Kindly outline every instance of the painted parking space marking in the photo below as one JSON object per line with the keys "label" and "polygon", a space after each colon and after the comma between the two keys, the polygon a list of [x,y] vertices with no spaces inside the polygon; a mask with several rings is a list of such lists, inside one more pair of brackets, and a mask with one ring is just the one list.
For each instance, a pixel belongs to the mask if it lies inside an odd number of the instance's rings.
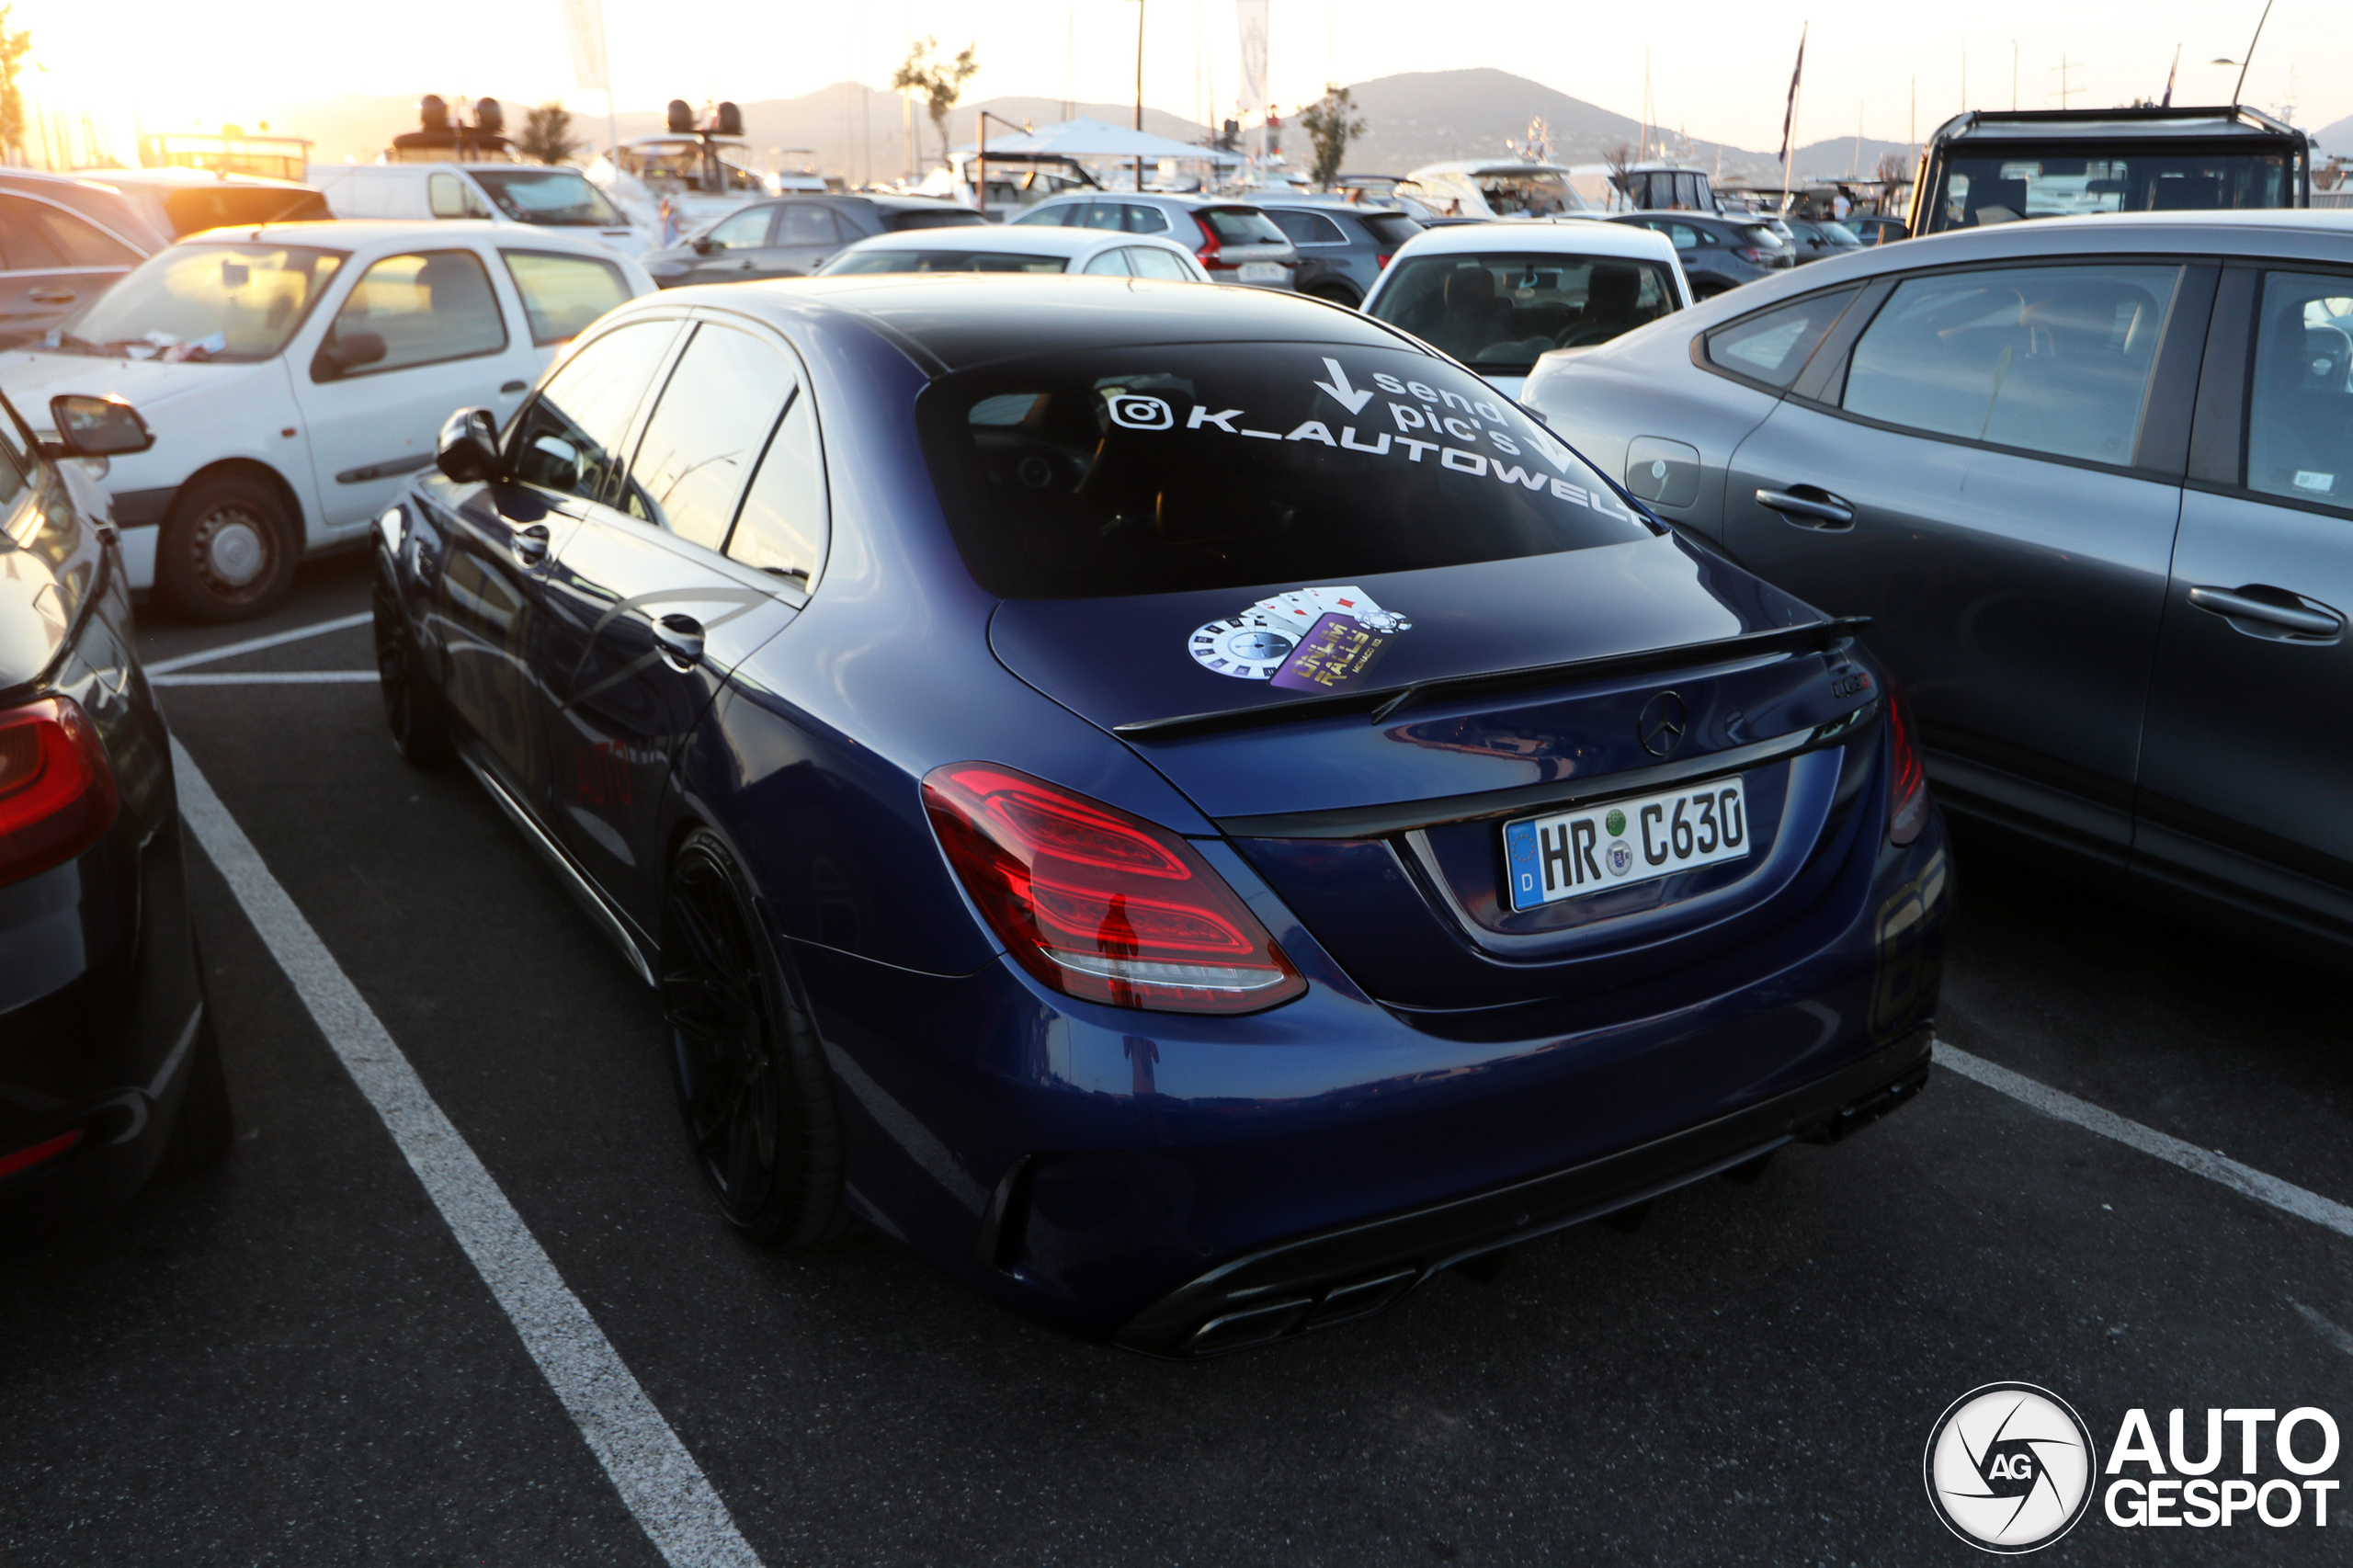
{"label": "painted parking space marking", "polygon": [[372,612],[361,612],[311,625],[227,644],[146,665],[145,669],[149,678],[219,660],[273,648],[301,640],[369,624],[373,620]]}
{"label": "painted parking space marking", "polygon": [[205,672],[172,673],[152,677],[151,684],[159,687],[378,683],[380,676],[376,670],[332,670],[328,671]]}
{"label": "painted parking space marking", "polygon": [[1957,1074],[2013,1098],[2047,1116],[2082,1127],[2347,1237],[2353,1237],[2353,1208],[2118,1115],[1938,1040],[1935,1048],[1935,1061]]}
{"label": "painted parking space marking", "polygon": [[759,1562],[704,1473],[403,1053],[176,738],[172,747],[182,815],[358,1087],[378,1113],[433,1202],[648,1538],[673,1568],[759,1568]]}

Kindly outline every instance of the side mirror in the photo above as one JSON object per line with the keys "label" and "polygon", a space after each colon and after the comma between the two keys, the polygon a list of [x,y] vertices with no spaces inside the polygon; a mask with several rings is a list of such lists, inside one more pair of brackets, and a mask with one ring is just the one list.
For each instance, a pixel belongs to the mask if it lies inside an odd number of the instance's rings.
{"label": "side mirror", "polygon": [[336,380],[355,369],[381,361],[387,356],[388,347],[381,335],[370,331],[332,336],[322,347],[313,360],[313,380],[320,381]]}
{"label": "side mirror", "polygon": [[154,437],[140,415],[131,404],[119,399],[84,394],[61,394],[51,398],[50,406],[57,437],[54,455],[94,458],[139,453],[153,448]]}
{"label": "side mirror", "polygon": [[690,242],[691,248],[698,256],[706,256],[711,253],[714,249],[722,248],[718,243],[707,237],[698,237]]}
{"label": "side mirror", "polygon": [[439,430],[435,461],[441,473],[460,483],[488,481],[501,477],[494,421],[489,410],[472,409],[454,413]]}

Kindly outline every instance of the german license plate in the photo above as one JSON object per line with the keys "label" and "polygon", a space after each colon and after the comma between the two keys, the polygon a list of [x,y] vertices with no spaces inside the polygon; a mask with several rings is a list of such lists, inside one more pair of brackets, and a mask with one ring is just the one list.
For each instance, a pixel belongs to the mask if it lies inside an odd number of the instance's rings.
{"label": "german license plate", "polygon": [[1286,270],[1279,263],[1257,262],[1241,263],[1238,267],[1238,280],[1245,283],[1279,282],[1285,278]]}
{"label": "german license plate", "polygon": [[1661,878],[1689,869],[1746,858],[1749,848],[1743,782],[1735,778],[1509,823],[1503,830],[1512,909],[1523,910]]}

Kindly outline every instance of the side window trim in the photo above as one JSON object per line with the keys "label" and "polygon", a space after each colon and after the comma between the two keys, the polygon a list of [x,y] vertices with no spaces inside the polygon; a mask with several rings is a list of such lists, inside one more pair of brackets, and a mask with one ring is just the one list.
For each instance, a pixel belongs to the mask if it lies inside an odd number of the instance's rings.
{"label": "side window trim", "polygon": [[2261,270],[2256,265],[2235,263],[2224,268],[2217,290],[2206,336],[2188,448],[2187,478],[2192,483],[2236,491],[2244,483],[2246,411],[2255,358],[2255,305]]}
{"label": "side window trim", "polygon": [[[1709,354],[1710,340],[1727,331],[1761,316],[1807,301],[1850,290],[1861,292],[1855,283],[1844,283],[1780,301],[1694,335],[1688,350],[1695,366],[1703,370],[1779,398],[1789,395],[1790,388],[1776,386],[1764,379],[1743,374],[1716,362]],[[1802,380],[1820,357],[1822,349],[1854,308],[1850,299],[1799,373],[1790,386]]]}
{"label": "side window trim", "polygon": [[[678,327],[665,356],[650,377],[622,437],[620,449],[626,458],[615,463],[606,493],[596,498],[597,505],[626,518],[619,505],[638,460],[639,450],[661,396],[704,319],[699,312],[674,318]],[[629,518],[633,525],[640,520]]]}
{"label": "side window trim", "polygon": [[[761,584],[805,607],[821,585],[830,561],[834,531],[829,468],[822,422],[806,358],[789,338],[761,322],[756,327],[761,336],[781,348],[796,372],[796,385],[774,424],[739,495],[727,531],[714,553],[738,572],[752,574]],[[789,422],[805,407],[812,426],[811,442],[816,455],[819,494],[823,502],[825,549],[804,587],[794,589],[785,578],[747,566],[728,555],[745,507],[769,453]],[[744,319],[711,312],[708,319],[729,321],[737,325],[749,325]]]}
{"label": "side window trim", "polygon": [[2202,359],[2206,355],[2221,267],[2216,263],[2188,263],[2167,320],[2162,326],[2157,355],[2142,413],[2131,467],[2137,471],[2179,481],[2185,477]]}
{"label": "side window trim", "polygon": [[1836,407],[1843,392],[1847,358],[1854,346],[1894,290],[1899,279],[1884,276],[1870,279],[1841,312],[1791,384],[1789,395],[1811,403]]}

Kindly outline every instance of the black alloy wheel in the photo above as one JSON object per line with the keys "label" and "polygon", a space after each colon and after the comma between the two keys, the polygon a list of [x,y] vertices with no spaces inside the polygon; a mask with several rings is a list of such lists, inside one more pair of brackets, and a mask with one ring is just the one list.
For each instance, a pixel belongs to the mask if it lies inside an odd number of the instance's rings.
{"label": "black alloy wheel", "polygon": [[729,1221],[757,1240],[790,1246],[812,1244],[842,1234],[851,1222],[842,1203],[840,1139],[820,1041],[767,937],[733,860],[715,835],[698,829],[684,842],[673,862],[664,915],[661,985],[680,1105],[694,1153]]}
{"label": "black alloy wheel", "polygon": [[392,744],[404,762],[426,771],[446,761],[451,750],[448,710],[440,689],[425,671],[397,601],[392,579],[392,565],[380,549],[371,590],[373,637],[381,692]]}

